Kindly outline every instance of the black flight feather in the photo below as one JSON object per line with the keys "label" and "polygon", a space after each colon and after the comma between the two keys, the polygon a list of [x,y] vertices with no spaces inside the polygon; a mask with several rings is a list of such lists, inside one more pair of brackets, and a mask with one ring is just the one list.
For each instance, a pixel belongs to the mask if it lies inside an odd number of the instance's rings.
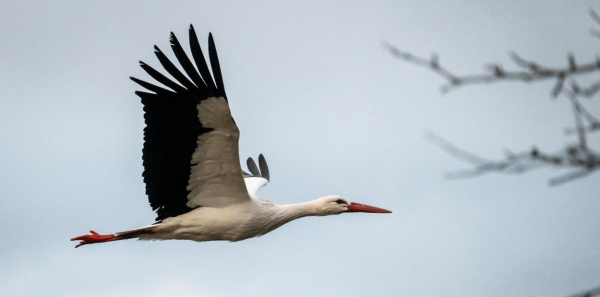
{"label": "black flight feather", "polygon": [[159,60],[164,69],[187,89],[193,89],[197,87],[183,75],[177,68],[164,54],[155,44],[154,48],[155,50],[155,54]]}
{"label": "black flight feather", "polygon": [[140,66],[152,77],[161,83],[170,88],[176,92],[184,92],[185,88],[182,87],[178,84],[174,82],[142,61],[140,61]]}
{"label": "black flight feather", "polygon": [[213,37],[212,38],[212,33],[209,33],[209,56],[213,74],[216,85],[219,92],[219,96],[225,96],[225,90],[221,71],[218,57]]}
{"label": "black flight feather", "polygon": [[157,94],[161,93],[162,94],[166,94],[170,93],[175,94],[174,92],[160,87],[144,81],[138,79],[134,77],[130,77],[130,79],[137,83],[148,90],[155,92]]}
{"label": "black flight feather", "polygon": [[144,99],[148,99],[152,100],[152,99],[157,97],[157,95],[153,93],[149,93],[140,91],[136,91],[135,94],[139,96],[140,98]]}
{"label": "black flight feather", "polygon": [[270,175],[266,160],[262,154],[260,154],[259,157],[258,162],[259,160],[259,164],[261,175],[264,178],[268,181],[270,181]]}
{"label": "black flight feather", "polygon": [[204,82],[193,65],[183,49],[181,45],[176,37],[172,31],[170,37],[171,47],[176,57],[184,70],[196,85],[197,87],[202,89],[206,87]]}
{"label": "black flight feather", "polygon": [[247,166],[249,170],[252,174],[254,176],[261,176],[260,172],[255,162],[252,158],[248,158],[247,161]]}
{"label": "black flight feather", "polygon": [[217,89],[213,81],[205,59],[197,38],[193,25],[190,25],[189,32],[190,46],[194,60],[196,63],[197,68],[206,85],[207,85],[209,89]]}

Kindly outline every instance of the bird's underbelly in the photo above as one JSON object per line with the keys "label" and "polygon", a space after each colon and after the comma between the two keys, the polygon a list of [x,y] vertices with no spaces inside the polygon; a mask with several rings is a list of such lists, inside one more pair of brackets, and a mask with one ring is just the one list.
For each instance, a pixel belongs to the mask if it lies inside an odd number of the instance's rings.
{"label": "bird's underbelly", "polygon": [[202,207],[193,211],[177,217],[165,219],[154,231],[153,239],[175,239],[201,241],[238,241],[258,236],[267,233],[273,229],[268,222],[266,222],[251,212],[235,212],[235,216],[230,215],[231,211],[226,208],[222,209],[208,208],[202,209]]}

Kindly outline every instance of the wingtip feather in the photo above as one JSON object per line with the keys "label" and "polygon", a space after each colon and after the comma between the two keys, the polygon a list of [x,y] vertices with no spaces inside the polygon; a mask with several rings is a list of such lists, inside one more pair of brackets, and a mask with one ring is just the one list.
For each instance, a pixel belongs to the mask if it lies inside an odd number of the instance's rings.
{"label": "wingtip feather", "polygon": [[261,176],[260,169],[259,171],[258,167],[255,162],[250,156],[247,160],[247,166],[249,170],[252,174],[253,175],[257,176]]}
{"label": "wingtip feather", "polygon": [[226,94],[225,90],[221,71],[220,64],[217,52],[216,47],[212,33],[209,33],[209,55],[213,76],[219,96],[223,96],[226,97]]}
{"label": "wingtip feather", "polygon": [[259,156],[259,165],[262,178],[263,177],[269,181],[270,181],[270,174],[268,166],[265,158],[262,153]]}

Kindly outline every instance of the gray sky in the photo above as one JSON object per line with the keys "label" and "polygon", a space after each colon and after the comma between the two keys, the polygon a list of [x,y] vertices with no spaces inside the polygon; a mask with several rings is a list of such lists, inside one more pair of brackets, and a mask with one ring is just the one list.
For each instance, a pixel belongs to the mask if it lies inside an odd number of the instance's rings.
{"label": "gray sky", "polygon": [[[443,96],[438,92],[443,80],[428,71],[394,60],[380,46],[384,40],[423,57],[438,51],[443,65],[468,73],[481,71],[481,66],[492,61],[510,65],[506,54],[510,49],[549,65],[564,66],[569,50],[582,62],[594,59],[599,41],[587,35],[593,25],[587,9],[598,6],[598,1],[303,1],[282,3],[275,1],[75,1],[2,1],[0,12],[0,181],[0,264],[0,296],[285,296],[558,297],[600,285],[600,195],[597,175],[558,187],[548,188],[547,179],[562,172],[546,169],[522,176],[491,175],[467,180],[445,181],[443,172],[466,167],[424,139],[424,132],[430,130],[486,157],[502,157],[502,149],[527,150],[534,144],[550,150],[577,141],[563,136],[563,129],[573,123],[568,102],[549,99],[550,82],[537,85],[507,84],[468,87]],[[271,168],[272,182],[260,194],[277,203],[295,203],[333,194],[395,211],[392,215],[351,214],[297,220],[263,237],[239,242],[117,242],[74,249],[70,238],[94,230],[105,234],[147,225],[155,220],[144,193],[141,158],[143,119],[142,105],[133,92],[138,88],[127,76],[148,77],[138,65],[138,59],[158,67],[152,47],[155,43],[171,57],[167,35],[173,30],[185,46],[188,24],[193,23],[204,47],[209,30],[215,34],[231,108],[242,134],[240,144],[242,158],[265,153]],[[597,110],[600,101],[596,100],[589,105]]]}

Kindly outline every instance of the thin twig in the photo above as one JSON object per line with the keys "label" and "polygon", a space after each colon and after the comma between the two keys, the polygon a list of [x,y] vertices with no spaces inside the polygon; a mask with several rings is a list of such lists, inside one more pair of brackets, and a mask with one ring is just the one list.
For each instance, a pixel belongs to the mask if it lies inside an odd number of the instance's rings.
{"label": "thin twig", "polygon": [[441,66],[437,59],[428,59],[416,56],[408,52],[402,51],[390,43],[385,42],[383,45],[390,54],[397,58],[422,67],[428,68],[447,80],[447,84],[442,86],[442,91],[446,92],[458,87],[469,84],[492,83],[502,81],[517,81],[530,82],[548,79],[556,79],[557,82],[552,93],[555,97],[559,93],[566,78],[594,72],[600,71],[600,65],[595,61],[591,63],[576,65],[575,58],[571,55],[568,56],[568,66],[564,68],[555,68],[543,66],[537,63],[526,60],[512,51],[509,56],[517,66],[525,69],[525,71],[505,71],[500,65],[492,65],[492,74],[484,74],[466,75],[460,76],[456,75],[446,68]]}
{"label": "thin twig", "polygon": [[443,138],[432,132],[428,131],[426,134],[426,138],[434,143],[439,146],[448,153],[455,157],[471,164],[476,165],[488,164],[493,161],[482,158],[474,154],[463,149],[459,148]]}
{"label": "thin twig", "polygon": [[600,286],[598,287],[592,288],[592,289],[581,292],[567,296],[565,297],[592,297],[598,295],[600,295]]}
{"label": "thin twig", "polygon": [[428,139],[452,156],[470,164],[474,167],[469,169],[454,171],[446,173],[446,177],[450,179],[469,178],[483,175],[487,173],[493,172],[513,174],[520,174],[548,166],[568,168],[579,168],[576,172],[557,177],[550,180],[550,186],[559,185],[577,178],[585,176],[600,168],[600,156],[589,149],[582,150],[580,145],[569,147],[555,153],[545,153],[536,148],[531,149],[530,151],[515,153],[509,151],[505,153],[505,159],[496,161],[486,159],[459,147],[432,132],[428,132],[426,136]]}
{"label": "thin twig", "polygon": [[590,15],[593,20],[600,25],[600,15],[597,14],[595,10],[591,9],[590,10]]}
{"label": "thin twig", "polygon": [[579,140],[579,149],[584,152],[588,150],[587,145],[586,130],[583,123],[582,114],[583,109],[576,96],[573,92],[565,92],[565,94],[570,100],[572,104],[574,115],[577,132]]}
{"label": "thin twig", "polygon": [[584,177],[588,175],[593,171],[585,169],[583,170],[579,170],[575,172],[569,173],[558,177],[552,178],[549,181],[549,185],[552,186],[556,186]]}
{"label": "thin twig", "polygon": [[598,81],[585,88],[578,87],[580,88],[577,90],[573,90],[577,95],[589,98],[593,96],[599,91],[600,91],[600,81]]}

